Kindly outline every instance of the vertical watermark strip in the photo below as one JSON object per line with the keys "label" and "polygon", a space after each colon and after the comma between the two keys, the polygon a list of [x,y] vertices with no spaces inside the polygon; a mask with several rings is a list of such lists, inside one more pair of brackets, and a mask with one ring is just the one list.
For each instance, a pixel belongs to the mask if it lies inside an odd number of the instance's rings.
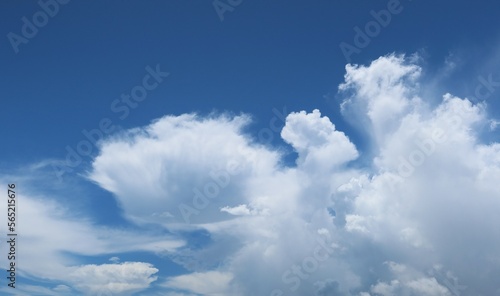
{"label": "vertical watermark strip", "polygon": [[16,188],[15,184],[8,184],[7,197],[7,237],[8,251],[7,258],[9,263],[8,265],[9,269],[5,270],[7,271],[8,286],[15,289],[16,279],[16,240],[17,236],[16,229],[16,193],[14,189]]}

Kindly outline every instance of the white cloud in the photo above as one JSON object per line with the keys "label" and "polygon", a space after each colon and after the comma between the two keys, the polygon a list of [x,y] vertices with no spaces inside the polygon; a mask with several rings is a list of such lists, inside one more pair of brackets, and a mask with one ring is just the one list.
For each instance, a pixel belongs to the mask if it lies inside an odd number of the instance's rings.
{"label": "white cloud", "polygon": [[65,285],[60,285],[56,286],[53,290],[59,292],[70,292],[71,290],[71,288],[69,286]]}
{"label": "white cloud", "polygon": [[[499,145],[482,143],[475,130],[489,121],[484,107],[446,93],[438,106],[432,106],[420,97],[420,67],[402,55],[390,55],[376,60],[368,66],[347,65],[344,83],[338,88],[345,99],[342,105],[342,113],[369,133],[368,155],[373,155],[373,163],[362,169],[350,169],[343,165],[358,158],[358,151],[345,134],[317,110],[294,112],[288,115],[280,136],[298,152],[297,166],[290,168],[279,166],[280,154],[256,145],[240,130],[249,121],[246,116],[201,118],[193,115],[163,118],[144,128],[132,131],[129,136],[104,143],[101,153],[94,163],[91,178],[117,196],[127,214],[140,220],[153,221],[150,217],[153,211],[174,212],[179,203],[188,203],[192,196],[192,188],[199,188],[208,182],[211,167],[223,168],[229,160],[236,159],[245,169],[228,182],[217,197],[210,200],[217,212],[208,207],[196,214],[198,225],[211,233],[212,245],[205,250],[191,253],[193,260],[213,262],[214,251],[223,265],[212,271],[216,274],[231,274],[231,283],[225,280],[218,290],[221,295],[269,295],[273,292],[305,294],[327,293],[333,288],[338,295],[348,295],[354,291],[384,295],[399,295],[404,291],[420,295],[448,295],[442,279],[430,277],[424,269],[439,263],[454,271],[474,292],[494,291],[487,274],[500,271],[500,260],[496,251],[500,241],[495,231],[500,219],[496,213],[500,208],[496,183],[500,176]],[[331,253],[325,262],[318,261],[312,254],[317,251],[318,229],[328,234]],[[192,274],[175,278],[177,287],[188,287],[187,283],[198,282],[200,274],[195,270]],[[203,294],[214,289],[202,285],[191,292]],[[383,262],[397,260],[402,264],[392,264],[388,270]],[[488,270],[481,276],[470,271],[476,269]],[[248,163],[243,151],[255,156]],[[394,276],[394,270],[400,270],[405,276]],[[157,222],[169,226],[167,218]],[[324,275],[328,275],[332,282],[325,282]]]}
{"label": "white cloud", "polygon": [[[341,165],[358,157],[354,146],[342,132],[336,131],[333,124],[316,110],[311,113],[300,112],[289,115],[283,133],[306,161],[297,163],[299,168],[283,168],[279,165],[280,157],[278,153],[256,145],[239,131],[245,122],[239,117],[231,119],[224,116],[205,119],[194,116],[165,117],[140,130],[134,130],[127,136],[104,142],[101,153],[94,163],[91,178],[115,194],[124,207],[126,214],[139,221],[155,221],[171,228],[172,220],[152,220],[151,213],[159,211],[175,212],[179,204],[191,202],[193,188],[200,188],[209,181],[210,167],[222,167],[232,159],[237,159],[243,170],[232,178],[217,197],[210,199],[210,206],[199,209],[200,213],[193,217],[204,224],[197,224],[211,232],[216,257],[229,263],[231,271],[239,279],[246,278],[245,282],[228,288],[233,293],[256,293],[264,295],[275,285],[281,286],[282,273],[296,260],[302,261],[302,254],[313,252],[318,247],[316,229],[333,229],[326,207],[331,203],[329,187],[336,188],[353,177],[353,170],[341,171]],[[139,201],[133,193],[140,191],[143,184],[149,184],[150,180],[154,180],[157,192],[149,192]],[[194,255],[197,261],[213,262],[214,252],[204,251]],[[125,171],[148,171],[134,177],[135,182],[126,182]],[[254,258],[263,254],[267,263],[263,264]],[[342,276],[355,283],[355,276],[349,273]],[[140,202],[143,210],[139,211],[131,206]],[[266,274],[266,278],[254,278],[253,273]],[[161,170],[155,172],[150,169],[161,163]],[[325,175],[314,170],[320,164]],[[303,194],[304,190],[318,192],[310,195]],[[327,153],[330,160],[319,162]],[[304,219],[311,219],[311,225],[304,224]],[[217,241],[226,241],[228,245],[218,245]],[[331,176],[331,171],[340,171],[336,176]],[[205,147],[202,151],[188,147]],[[238,247],[242,242],[248,242],[246,246]],[[309,288],[302,284],[302,292]],[[161,176],[171,176],[162,180]],[[183,179],[177,176],[187,175]],[[178,189],[170,190],[174,185]],[[212,204],[217,212],[211,209]]]}
{"label": "white cloud", "polygon": [[[166,116],[143,128],[134,129],[123,135],[103,144],[100,155],[94,160],[90,178],[106,189],[115,194],[128,217],[138,222],[150,222],[161,223],[184,222],[188,216],[190,222],[210,222],[224,220],[227,216],[220,213],[219,208],[226,206],[235,206],[246,202],[246,196],[242,195],[245,184],[241,183],[255,174],[271,172],[278,159],[278,154],[253,144],[249,138],[241,134],[241,130],[249,121],[248,116],[238,116],[231,118],[227,116],[204,118],[192,114],[177,116]],[[169,212],[168,216],[159,214]]]}
{"label": "white cloud", "polygon": [[[184,242],[171,236],[152,234],[147,231],[134,231],[123,229],[115,229],[94,224],[90,219],[74,217],[68,208],[53,199],[43,195],[34,196],[31,192],[28,183],[20,182],[23,187],[17,195],[20,212],[18,218],[19,222],[17,230],[20,235],[20,249],[22,253],[18,259],[22,267],[18,275],[34,279],[42,279],[49,282],[64,283],[66,285],[57,285],[49,292],[43,292],[47,295],[74,295],[75,291],[68,292],[68,288],[75,288],[75,282],[68,276],[82,261],[76,256],[94,256],[136,251],[157,252],[172,251],[184,245]],[[0,263],[4,268],[8,264],[7,256],[1,256]],[[89,284],[81,277],[77,283],[82,286]],[[0,211],[7,212],[5,207],[6,203],[1,203]],[[22,285],[20,291],[27,289],[26,285]],[[34,295],[28,291],[27,295]],[[23,262],[30,262],[24,265]],[[7,235],[4,230],[3,235]]]}
{"label": "white cloud", "polygon": [[252,215],[252,210],[246,205],[238,205],[240,206],[232,207],[226,207],[228,206],[221,208],[221,209],[222,212],[226,212],[232,215],[238,216],[240,215],[244,216],[248,215]]}
{"label": "white cloud", "polygon": [[358,157],[358,153],[355,147],[348,139],[343,132],[336,131],[334,126],[326,115],[322,117],[319,110],[313,110],[313,112],[308,114],[304,111],[289,114],[286,118],[286,123],[281,133],[282,138],[287,142],[292,145],[299,155],[297,162],[302,166],[311,168],[311,172],[324,171],[329,171],[334,167],[345,163]]}
{"label": "white cloud", "polygon": [[414,291],[414,293],[418,295],[433,296],[451,296],[450,291],[445,287],[441,285],[437,282],[435,278],[422,278],[408,282],[407,286]]}
{"label": "white cloud", "polygon": [[346,66],[345,82],[339,86],[339,90],[347,97],[340,106],[345,118],[368,132],[367,136],[373,136],[381,145],[386,135],[391,133],[398,125],[398,121],[420,103],[416,93],[417,81],[421,72],[420,67],[407,61],[402,55],[390,55],[375,60],[368,66],[350,65]]}
{"label": "white cloud", "polygon": [[85,265],[74,268],[69,275],[70,280],[76,289],[83,291],[87,295],[130,295],[135,292],[148,288],[151,283],[157,280],[156,274],[159,270],[148,263],[138,262],[125,262],[120,264]]}
{"label": "white cloud", "polygon": [[398,295],[397,292],[400,286],[400,285],[399,281],[395,280],[394,280],[389,283],[382,283],[384,282],[378,283],[372,287],[371,291],[377,295],[377,294],[383,296],[394,296]]}
{"label": "white cloud", "polygon": [[36,285],[31,285],[23,283],[16,285],[15,289],[11,288],[6,285],[2,285],[0,288],[0,292],[2,295],[25,296],[39,295],[48,296],[68,296],[75,295],[75,292],[76,291],[65,285],[58,285],[52,288],[44,286]]}
{"label": "white cloud", "polygon": [[168,279],[163,285],[168,288],[177,289],[199,294],[210,296],[218,296],[229,295],[228,286],[233,278],[232,274],[213,271],[207,272],[198,272],[190,274],[173,277]]}
{"label": "white cloud", "polygon": [[413,268],[394,262],[386,262],[389,270],[393,278],[392,280],[386,282],[380,281],[373,285],[370,290],[374,295],[391,296],[406,295],[439,296],[452,296],[452,294],[448,288],[440,284],[435,278],[428,275],[429,274],[424,274]]}
{"label": "white cloud", "polygon": [[108,260],[114,263],[118,263],[120,260],[120,258],[115,256],[112,257]]}

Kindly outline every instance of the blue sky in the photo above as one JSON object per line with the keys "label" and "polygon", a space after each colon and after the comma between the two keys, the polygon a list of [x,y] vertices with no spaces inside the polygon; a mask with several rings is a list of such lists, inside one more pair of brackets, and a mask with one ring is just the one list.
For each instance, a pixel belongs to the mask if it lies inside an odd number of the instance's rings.
{"label": "blue sky", "polygon": [[[499,3],[495,1],[316,1],[117,1],[95,2],[43,0],[36,2],[4,1],[0,4],[2,89],[0,181],[5,185],[14,182],[19,189],[20,248],[17,292],[2,285],[2,294],[25,295],[280,295],[391,295],[458,295],[445,276],[452,273],[467,287],[461,295],[492,295],[500,290],[491,279],[500,272],[497,253],[500,236],[492,227],[497,219],[488,210],[499,208],[494,180],[500,170],[498,136],[500,61]],[[328,258],[305,277],[286,275],[289,266],[306,262],[318,236],[337,246]],[[195,189],[206,193],[207,184],[217,184],[215,197],[198,209],[191,204]],[[483,274],[472,274],[456,261],[462,255],[475,263],[489,262]],[[484,257],[464,248],[451,249],[460,240],[456,231],[460,226],[468,229],[464,244]],[[448,195],[465,193],[482,198],[472,203],[449,200]],[[426,159],[409,173],[407,169],[418,147]],[[442,223],[438,209],[445,210],[452,204],[457,206]],[[467,224],[458,212],[472,207],[471,220]],[[441,146],[435,131],[443,129],[448,138]],[[408,203],[397,200],[398,192],[411,192]],[[357,48],[346,57],[342,44]],[[382,240],[404,237],[389,246]],[[474,237],[479,228],[491,236]],[[112,283],[136,283],[117,289]],[[49,227],[57,228],[51,244]],[[458,113],[459,123],[446,121]],[[41,267],[51,261],[54,266],[46,271]],[[242,170],[230,173],[235,162]],[[404,218],[393,213],[395,209],[407,214]],[[455,191],[449,184],[464,184]],[[441,182],[422,188],[434,179]],[[478,218],[484,213],[488,223]],[[97,277],[104,272],[110,279]]]}

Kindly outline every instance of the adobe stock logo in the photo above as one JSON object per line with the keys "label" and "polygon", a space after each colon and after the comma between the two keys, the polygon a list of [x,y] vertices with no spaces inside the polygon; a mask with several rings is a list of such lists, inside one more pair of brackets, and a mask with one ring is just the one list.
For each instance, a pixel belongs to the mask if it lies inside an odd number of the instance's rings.
{"label": "adobe stock logo", "polygon": [[[67,145],[65,148],[67,153],[65,159],[58,163],[52,164],[53,171],[61,183],[64,173],[72,172],[83,163],[85,157],[91,158],[99,142],[106,136],[113,134],[121,129],[120,125],[115,125],[113,119],[105,117],[100,120],[97,128],[89,130],[83,129],[81,132],[85,139],[80,140],[77,144],[73,146]],[[119,119],[123,121],[128,117],[132,109],[136,108],[148,97],[149,93],[155,90],[171,73],[161,71],[159,63],[155,67],[147,66],[145,68],[146,73],[143,77],[140,83],[131,88],[130,91],[121,95],[121,99],[116,99],[111,102],[110,108],[113,113],[119,114]]]}
{"label": "adobe stock logo", "polygon": [[[191,223],[191,216],[198,215],[211,204],[214,199],[218,197],[225,188],[229,186],[232,179],[244,171],[245,167],[253,164],[257,161],[258,155],[254,150],[250,150],[238,149],[238,152],[242,155],[244,160],[240,159],[238,160],[232,159],[227,162],[223,170],[209,172],[210,180],[205,183],[200,188],[194,187],[192,191],[194,193],[190,203],[183,203],[179,204],[178,209],[186,224]],[[268,127],[261,128],[257,134],[260,143],[270,144],[274,138],[274,133],[278,133],[285,124],[287,112],[286,106],[284,106],[281,113],[276,107],[271,110],[275,114],[269,121]]]}
{"label": "adobe stock logo", "polygon": [[482,76],[477,76],[478,83],[474,89],[474,93],[475,97],[473,97],[469,98],[470,101],[476,103],[479,101],[482,101],[487,99],[495,92],[498,87],[500,87],[500,80],[495,81],[492,73],[490,73],[486,78]]}
{"label": "adobe stock logo", "polygon": [[224,14],[229,11],[229,12],[233,12],[237,6],[241,5],[243,1],[244,0],[214,0],[212,4],[221,22],[224,21]]}
{"label": "adobe stock logo", "polygon": [[[423,164],[426,158],[433,154],[435,152],[437,145],[445,143],[447,140],[447,134],[451,131],[446,131],[436,127],[433,131],[431,136],[425,139],[415,141],[417,148],[410,152],[407,158],[399,157],[400,163],[398,170],[399,175],[405,178],[409,177],[414,173],[415,168]],[[492,73],[486,77],[478,76],[474,94],[477,97],[472,97],[468,100],[472,103],[477,103],[485,100],[495,93],[496,88],[500,87],[500,80],[495,81]],[[463,124],[465,114],[472,111],[465,108],[463,104],[459,104],[460,108],[451,118],[447,119],[447,122],[453,129]]]}
{"label": "adobe stock logo", "polygon": [[467,286],[460,284],[457,277],[452,274],[452,272],[443,270],[442,265],[436,265],[431,269],[427,271],[428,275],[433,277],[442,285],[443,285],[451,292],[452,296],[458,296],[462,295],[461,291],[467,291]]}
{"label": "adobe stock logo", "polygon": [[49,17],[52,18],[58,14],[60,10],[60,5],[65,5],[71,0],[41,0],[37,2],[41,9],[32,15],[31,19],[29,19],[24,15],[21,20],[23,24],[21,28],[21,35],[11,32],[7,33],[7,37],[16,55],[19,51],[19,46],[22,44],[27,44],[29,40],[35,37],[38,33],[39,29],[47,25],[49,21]]}
{"label": "adobe stock logo", "polygon": [[[327,231],[322,229],[317,231],[319,235],[316,239],[316,243],[314,247],[310,252],[309,256],[304,257],[299,264],[292,264],[288,269],[283,272],[281,277],[282,283],[288,285],[289,292],[295,293],[301,285],[302,281],[307,281],[313,273],[317,271],[322,264],[331,258],[335,251],[335,244],[331,241]],[[270,292],[269,296],[281,296],[288,295],[281,289],[275,289]]]}
{"label": "adobe stock logo", "polygon": [[351,62],[351,56],[354,54],[358,54],[371,43],[372,39],[378,36],[381,32],[382,28],[386,28],[392,20],[392,16],[399,14],[404,10],[399,0],[389,0],[387,4],[387,9],[383,9],[377,12],[373,10],[370,11],[370,15],[372,16],[373,20],[367,22],[363,28],[356,26],[353,28],[355,33],[353,40],[353,45],[346,42],[341,42],[339,46],[344,56],[345,60],[349,63]]}

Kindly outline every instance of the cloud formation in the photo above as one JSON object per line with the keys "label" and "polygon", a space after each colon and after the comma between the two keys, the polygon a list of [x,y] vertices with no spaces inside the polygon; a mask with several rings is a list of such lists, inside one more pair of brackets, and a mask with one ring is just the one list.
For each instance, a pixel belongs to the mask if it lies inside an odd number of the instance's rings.
{"label": "cloud formation", "polygon": [[[430,104],[435,98],[422,98],[421,72],[417,58],[391,54],[375,60],[369,65],[347,65],[344,80],[339,87],[342,115],[365,133],[369,144],[362,150],[351,141],[347,132],[339,131],[331,119],[319,110],[291,112],[280,135],[298,154],[295,165],[284,165],[284,151],[258,144],[244,128],[251,122],[248,115],[213,114],[205,117],[195,114],[171,115],[160,118],[146,126],[129,130],[102,141],[99,154],[94,160],[88,178],[115,196],[126,217],[140,227],[153,224],[175,232],[179,239],[142,235],[140,244],[122,231],[110,229],[94,229],[88,222],[67,218],[57,204],[45,203],[28,196],[22,208],[38,223],[25,236],[32,241],[58,265],[50,265],[33,254],[33,268],[25,271],[34,276],[61,280],[65,283],[49,291],[55,295],[64,295],[69,289],[91,294],[104,292],[127,295],[154,285],[165,290],[164,295],[319,295],[367,296],[412,295],[497,295],[500,291],[496,281],[500,272],[500,231],[500,202],[497,183],[500,178],[500,144],[482,139],[483,130],[496,120],[488,117],[486,104],[477,103],[445,93],[438,104]],[[159,269],[146,262],[119,262],[118,254],[134,250],[161,253],[184,267],[187,272],[156,280]],[[63,250],[91,256],[107,254],[113,263],[78,265],[59,255]],[[207,241],[194,245],[182,236],[197,231],[207,234]],[[71,237],[52,236],[58,247],[44,239],[44,231],[55,228]],[[370,156],[370,162],[358,160],[362,154]]]}
{"label": "cloud formation", "polygon": [[[249,121],[245,116],[201,118],[195,115],[167,116],[144,128],[131,131],[130,135],[105,143],[94,163],[91,178],[117,196],[129,216],[149,221],[157,210],[175,213],[176,205],[189,202],[194,189],[208,183],[212,168],[224,171],[224,165],[233,160],[243,172],[225,179],[216,198],[208,200],[214,207],[198,208],[201,224],[195,224],[211,232],[212,244],[231,242],[235,247],[224,249],[220,267],[206,273],[198,272],[168,279],[169,286],[204,295],[301,295],[315,293],[323,295],[451,295],[453,289],[428,272],[438,263],[454,274],[473,292],[487,294],[497,291],[491,279],[500,271],[497,252],[500,241],[496,225],[500,222],[496,212],[500,207],[495,181],[499,179],[499,145],[482,143],[476,131],[478,126],[488,122],[483,106],[445,93],[439,106],[430,106],[419,94],[420,68],[411,57],[389,55],[373,61],[369,66],[349,65],[339,91],[345,98],[341,106],[342,112],[369,132],[374,158],[371,166],[363,169],[350,169],[346,165],[360,155],[353,143],[318,110],[290,113],[280,136],[298,152],[296,167],[282,167],[278,153],[256,144],[240,130]],[[192,284],[204,275],[224,275],[224,289]],[[172,216],[155,221],[168,226]],[[198,255],[195,260],[209,260]],[[323,256],[319,246],[325,246]]]}
{"label": "cloud formation", "polygon": [[[249,122],[246,116],[202,118],[196,115],[166,116],[143,128],[131,131],[129,135],[104,143],[100,154],[94,162],[91,179],[114,193],[129,216],[166,225],[176,220],[178,204],[190,203],[195,190],[209,183],[211,171],[218,170],[227,174],[219,173],[219,193],[207,202],[212,206],[196,208],[195,225],[208,231],[212,239],[210,247],[221,251],[219,268],[202,272],[198,271],[169,279],[166,286],[201,295],[391,295],[456,295],[445,274],[453,274],[472,293],[490,295],[498,292],[493,280],[500,271],[498,252],[500,237],[498,230],[500,202],[495,183],[500,177],[500,144],[482,142],[477,128],[489,123],[484,106],[445,93],[440,104],[433,106],[420,96],[420,77],[422,70],[413,56],[389,55],[375,60],[369,66],[347,65],[345,80],[339,87],[339,94],[345,98],[341,106],[342,114],[368,133],[372,163],[366,168],[354,169],[347,165],[357,159],[359,152],[349,138],[318,110],[294,112],[288,115],[281,136],[298,154],[295,167],[281,166],[279,152],[257,145],[240,129]],[[216,287],[195,284],[202,278],[215,275],[223,278]],[[231,160],[242,170],[233,176],[224,168]],[[151,219],[157,210],[168,212],[173,216]],[[199,261],[211,260],[200,251],[194,258]],[[430,274],[439,264],[441,273]],[[233,245],[222,248],[219,243]]]}
{"label": "cloud formation", "polygon": [[80,266],[71,271],[69,277],[75,288],[83,292],[87,295],[130,295],[146,288],[153,282],[157,280],[156,274],[159,270],[148,263],[138,262],[126,262],[119,264],[108,264],[96,265],[92,264],[88,265]]}
{"label": "cloud formation", "polygon": [[[146,231],[141,232],[127,229],[116,229],[95,224],[88,219],[78,218],[65,206],[52,197],[33,194],[27,185],[21,189],[26,193],[18,193],[17,199],[22,212],[18,217],[18,224],[20,252],[16,262],[20,265],[18,275],[34,280],[48,281],[55,283],[51,289],[23,284],[16,287],[16,295],[73,295],[80,293],[87,295],[127,295],[147,288],[154,279],[151,275],[159,271],[148,263],[140,262],[127,262],[120,264],[84,264],[78,256],[85,256],[89,257],[138,251],[156,253],[171,251],[183,246],[186,242],[166,235],[161,235]],[[1,266],[7,266],[7,256],[0,258]],[[6,211],[5,204],[1,203],[0,210]],[[3,292],[7,295],[13,291],[7,289]],[[6,180],[3,176],[0,180]]]}

